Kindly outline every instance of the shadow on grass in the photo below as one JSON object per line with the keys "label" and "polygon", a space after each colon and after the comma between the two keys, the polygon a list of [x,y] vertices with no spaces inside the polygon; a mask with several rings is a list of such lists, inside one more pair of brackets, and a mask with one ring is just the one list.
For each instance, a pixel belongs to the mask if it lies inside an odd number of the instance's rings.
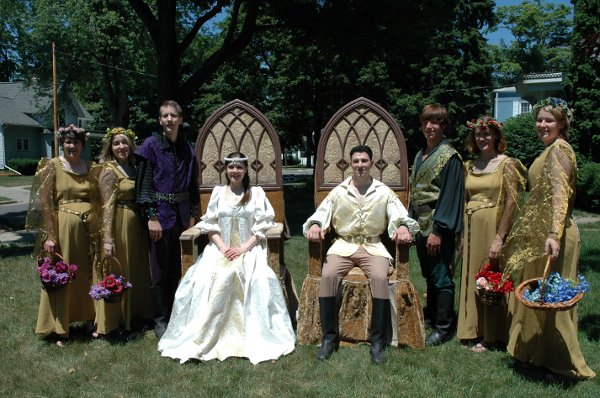
{"label": "shadow on grass", "polygon": [[509,368],[512,368],[513,372],[526,380],[548,386],[553,386],[561,388],[565,390],[569,390],[575,387],[581,380],[572,379],[562,375],[555,374],[543,367],[534,366],[530,364],[509,358],[505,359],[509,362]]}
{"label": "shadow on grass", "polygon": [[15,242],[13,243],[0,243],[0,258],[4,258],[9,257],[24,255],[30,255],[33,251],[34,247],[34,243],[29,243]]}
{"label": "shadow on grass", "polygon": [[585,333],[588,339],[588,340],[597,342],[600,341],[600,315],[596,314],[592,314],[582,317],[579,321],[579,329]]}
{"label": "shadow on grass", "polygon": [[[133,325],[131,331],[127,331],[120,328],[109,333],[98,337],[93,337],[90,331],[86,328],[85,323],[81,323],[70,326],[68,344],[78,343],[79,344],[88,344],[101,339],[107,342],[111,345],[125,345],[138,339],[142,338],[145,332],[152,330],[151,320],[146,322],[139,322]],[[44,337],[43,340],[50,345],[55,344],[58,339],[57,335],[53,333]]]}
{"label": "shadow on grass", "polygon": [[596,272],[600,272],[600,248],[593,247],[591,248],[582,248],[580,257],[579,266],[580,272],[585,273],[590,270]]}

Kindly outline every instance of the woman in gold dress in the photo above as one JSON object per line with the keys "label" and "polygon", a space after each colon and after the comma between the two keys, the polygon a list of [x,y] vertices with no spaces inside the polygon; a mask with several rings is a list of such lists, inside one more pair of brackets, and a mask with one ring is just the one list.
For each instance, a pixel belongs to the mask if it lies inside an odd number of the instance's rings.
{"label": "woman in gold dress", "polygon": [[103,335],[119,330],[120,325],[127,331],[132,331],[132,320],[137,321],[150,320],[153,314],[151,291],[151,281],[148,257],[147,232],[143,229],[141,220],[136,212],[134,196],[135,168],[135,134],[132,130],[118,127],[107,131],[103,139],[103,147],[99,164],[93,174],[98,176],[92,180],[96,182],[99,195],[98,214],[101,247],[95,267],[95,282],[110,273],[121,274],[132,284],[133,288],[126,291],[121,301],[117,303],[109,303],[101,300],[96,303],[96,336]]}
{"label": "woman in gold dress", "polygon": [[[577,168],[575,153],[567,141],[572,112],[564,100],[557,98],[548,98],[535,106],[533,112],[537,133],[545,148],[529,169],[528,177],[531,191],[525,205],[508,238],[506,254],[508,258],[507,269],[521,281],[543,276],[547,256],[551,256],[551,271],[556,271],[564,278],[576,279],[578,271],[579,245],[579,232],[572,216]],[[593,378],[595,374],[587,365],[580,349],[577,333],[577,308],[564,311],[543,311],[530,309],[516,301],[507,352],[518,361],[544,367],[553,373],[577,379]]]}
{"label": "woman in gold dress", "polygon": [[508,341],[508,329],[510,325],[506,296],[498,305],[484,305],[477,296],[476,285],[474,277],[484,264],[492,264],[496,270],[500,270],[499,258],[505,239],[510,231],[519,193],[525,189],[525,168],[520,162],[505,155],[507,144],[500,123],[488,116],[483,116],[478,119],[467,123],[470,131],[467,141],[467,149],[477,157],[466,162],[465,196],[466,200],[463,237],[463,261],[459,307],[457,337],[464,342],[475,343],[471,349],[476,352],[483,352],[489,348],[504,347]]}
{"label": "woman in gold dress", "polygon": [[39,228],[38,247],[43,244],[43,250],[48,253],[60,253],[67,264],[75,264],[78,268],[75,279],[60,289],[52,291],[41,290],[39,310],[35,332],[39,334],[54,336],[57,346],[61,347],[68,338],[70,323],[86,321],[89,333],[93,330],[94,308],[92,299],[88,295],[91,279],[91,252],[87,219],[90,211],[89,192],[89,172],[92,164],[80,157],[85,144],[86,133],[84,129],[71,125],[59,129],[58,133],[62,144],[63,155],[50,159],[45,158],[40,161],[34,181],[27,220],[27,228]]}

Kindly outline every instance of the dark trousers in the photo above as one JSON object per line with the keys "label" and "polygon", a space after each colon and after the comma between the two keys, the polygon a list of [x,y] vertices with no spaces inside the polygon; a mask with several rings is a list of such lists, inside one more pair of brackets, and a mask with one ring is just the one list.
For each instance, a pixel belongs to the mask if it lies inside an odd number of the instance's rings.
{"label": "dark trousers", "polygon": [[181,275],[181,256],[179,238],[184,229],[182,225],[178,222],[173,228],[162,231],[162,238],[157,241],[149,240],[150,260],[152,279],[152,284],[155,301],[155,320],[168,322],[170,316],[175,294]]}
{"label": "dark trousers", "polygon": [[455,315],[454,308],[455,283],[454,282],[451,268],[455,251],[455,234],[446,234],[442,235],[442,241],[439,254],[435,256],[429,256],[427,249],[427,237],[418,233],[415,238],[416,242],[417,253],[420,263],[422,274],[426,280],[427,286],[427,305],[425,309],[425,314],[426,322],[439,330],[444,329],[450,333],[453,327]]}

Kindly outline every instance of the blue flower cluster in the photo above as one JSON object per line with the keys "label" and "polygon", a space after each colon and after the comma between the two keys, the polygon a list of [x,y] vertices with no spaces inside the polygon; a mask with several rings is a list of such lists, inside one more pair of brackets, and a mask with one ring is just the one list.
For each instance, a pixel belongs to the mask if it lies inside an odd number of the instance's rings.
{"label": "blue flower cluster", "polygon": [[[579,293],[586,293],[589,289],[589,284],[583,275],[578,275],[577,282],[569,278],[565,279],[560,276],[557,272],[552,272],[544,283],[545,284],[543,301],[547,303],[556,303],[569,301]],[[532,290],[528,289],[524,291],[523,298],[528,301],[533,302],[540,301],[540,297],[541,283],[539,283],[536,289]]]}

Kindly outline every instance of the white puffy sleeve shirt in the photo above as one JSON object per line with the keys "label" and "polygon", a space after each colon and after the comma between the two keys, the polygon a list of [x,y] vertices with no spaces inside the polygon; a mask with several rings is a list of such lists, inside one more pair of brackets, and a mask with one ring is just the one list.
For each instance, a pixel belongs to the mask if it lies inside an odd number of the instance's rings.
{"label": "white puffy sleeve shirt", "polygon": [[[418,223],[409,217],[406,209],[393,191],[383,183],[374,179],[363,200],[359,201],[350,186],[351,176],[349,178],[333,189],[322,202],[314,213],[303,225],[303,230],[305,234],[313,223],[319,223],[325,232],[332,226],[338,237],[330,248],[327,254],[335,254],[346,257],[355,253],[360,245],[356,243],[344,241],[343,237],[361,235],[365,237],[377,237],[386,231],[390,237],[399,226],[405,225],[414,236],[419,230]],[[385,257],[393,259],[381,242],[366,242],[361,244],[367,252],[372,255]]]}

